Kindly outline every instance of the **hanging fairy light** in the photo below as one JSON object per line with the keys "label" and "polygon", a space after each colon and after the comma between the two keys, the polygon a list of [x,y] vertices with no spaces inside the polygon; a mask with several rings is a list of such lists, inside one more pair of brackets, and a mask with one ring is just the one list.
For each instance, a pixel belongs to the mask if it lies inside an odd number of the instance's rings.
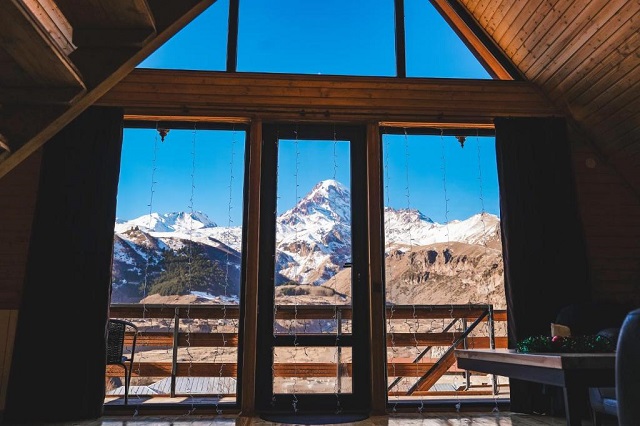
{"label": "hanging fairy light", "polygon": [[[227,211],[227,228],[224,234],[224,241],[227,246],[231,247],[233,243],[233,235],[232,231],[233,221],[232,214],[233,204],[234,170],[235,150],[237,138],[237,133],[235,127],[232,130],[229,166],[229,193]],[[228,300],[230,283],[229,278],[231,270],[231,264],[230,251],[226,249],[225,264],[225,269],[223,289],[222,322],[225,332],[227,325],[227,309],[226,305]],[[220,365],[218,381],[218,397],[216,403],[216,413],[222,414],[219,403],[222,398],[222,391],[223,375],[225,365],[223,361]],[[223,333],[223,353],[225,353],[227,346],[227,341]],[[233,321],[233,333],[237,333],[237,324]]]}
{"label": "hanging fairy light", "polygon": [[[483,175],[482,166],[482,161],[481,148],[478,129],[476,131],[475,139],[476,141],[478,169],[479,198],[481,209],[481,219],[483,240],[482,242],[486,253],[487,249],[486,221],[486,212],[484,200]],[[494,348],[492,337],[494,333],[493,309],[491,308],[490,316],[484,324],[484,333],[489,337],[490,343],[490,348]],[[494,405],[493,412],[499,412],[498,399],[497,375],[492,375],[492,383],[494,399]],[[490,301],[488,301],[488,306],[492,306]]]}
{"label": "hanging fairy light", "polygon": [[[190,213],[187,245],[188,243],[187,286],[187,293],[191,294],[193,287],[193,236],[194,216],[195,212],[194,205],[195,195],[196,151],[197,123],[193,123],[191,142],[191,159],[190,186],[189,211]],[[191,375],[193,364],[193,356],[191,352],[191,344],[192,320],[190,316],[191,302],[188,300],[185,320],[187,325],[186,332],[186,340],[187,346],[186,351],[189,362],[188,375],[186,383],[189,394],[192,394],[194,381]],[[175,326],[179,328],[179,318]],[[192,412],[195,408],[192,401]]]}
{"label": "hanging fairy light", "polygon": [[[155,193],[157,165],[158,141],[160,134],[157,122],[155,135],[153,142],[150,182],[148,207],[147,228],[150,232],[152,228],[152,219],[154,195]],[[144,324],[147,320],[146,315],[147,311],[146,306],[146,300],[149,283],[149,271],[153,255],[153,245],[149,240],[149,251],[145,259],[145,264],[143,277],[142,296],[143,305],[141,322]],[[144,357],[144,351],[137,356],[137,375],[141,377],[141,362]],[[137,415],[137,407],[135,412]]]}
{"label": "hanging fairy light", "polygon": [[[274,293],[272,327],[273,331],[274,342],[277,336],[277,328],[278,324],[277,320],[278,312],[278,307],[276,298]],[[275,382],[276,373],[276,369],[275,367],[278,362],[278,351],[272,349],[272,353],[273,359],[271,365],[272,372],[271,373],[272,381]],[[276,403],[276,390],[275,383],[272,383],[272,391],[271,404],[273,408]],[[276,149],[279,153],[279,129],[276,133],[276,137],[275,141],[276,145]],[[277,218],[277,207],[279,203],[279,196],[277,196],[276,203],[276,209],[273,213]],[[279,176],[279,161],[276,161],[276,176]],[[272,262],[275,266],[276,258],[276,254],[274,250]],[[274,287],[275,285],[275,277],[272,277]]]}
{"label": "hanging fairy light", "polygon": [[[443,188],[444,206],[445,207],[444,211],[446,230],[447,243],[446,247],[447,251],[451,249],[450,242],[450,233],[449,226],[450,222],[449,217],[449,199],[447,191],[447,160],[444,133],[444,129],[440,129],[441,155],[441,164]],[[452,304],[450,308],[450,312],[449,323],[453,329],[451,345],[456,345],[456,332],[466,329],[466,325],[463,319],[457,318],[457,314],[454,314],[455,306]],[[461,402],[460,397],[456,391],[456,401],[454,407],[458,413],[461,408]],[[465,136],[457,136],[456,138],[462,149],[466,140]],[[441,328],[443,332],[449,327],[445,324],[445,320],[443,317]],[[453,388],[458,390],[456,376],[453,377]],[[452,263],[450,267],[454,267]]]}
{"label": "hanging fairy light", "polygon": [[[389,155],[391,147],[388,138],[383,138],[383,151],[384,189],[386,197],[385,215],[386,213],[386,207],[390,207],[390,184],[391,178],[389,168],[389,164],[390,160]],[[385,249],[385,280],[386,284],[387,300],[395,301],[395,286],[391,285],[391,267],[386,246]],[[386,323],[386,330],[389,337],[390,335],[392,354],[395,354],[395,337],[393,325],[394,303],[390,303],[388,309],[389,314],[385,317]],[[396,369],[395,362],[391,363],[392,372],[391,376],[396,377]],[[392,412],[396,412],[396,408],[399,396],[396,394],[395,402],[392,408]],[[384,228],[386,237],[387,230],[386,220],[384,220],[385,224]],[[388,387],[389,391],[397,382],[397,380]],[[388,245],[388,238],[385,238]],[[396,357],[393,355],[392,360]]]}
{"label": "hanging fairy light", "polygon": [[[337,301],[334,299],[333,323],[336,331],[335,334],[335,355],[337,374],[336,381],[334,385],[334,394],[336,398],[336,414],[340,414],[342,410],[340,401],[341,385],[341,379],[342,370],[341,366],[342,360],[342,353],[339,340],[340,338],[342,325],[338,317],[338,310]],[[333,180],[335,181],[337,177],[338,164],[337,161],[337,136],[334,124],[333,133]],[[332,278],[333,290],[336,291],[336,283],[338,270],[337,272],[336,270]]]}
{"label": "hanging fairy light", "polygon": [[[294,143],[295,149],[295,171],[294,175],[295,181],[295,204],[297,207],[299,200],[299,184],[298,180],[299,174],[299,158],[300,156],[298,134],[298,128],[294,129],[295,139]],[[298,339],[297,331],[296,329],[298,321],[298,292],[294,291],[293,297],[294,303],[294,315],[291,331],[293,328],[294,342],[293,344],[294,348],[294,356],[297,357]],[[294,374],[292,390],[293,391],[292,406],[294,413],[297,413],[298,409],[297,405],[298,403],[298,399],[296,394],[297,380],[297,363],[294,361]],[[298,226],[295,226],[294,230],[295,234],[294,242],[298,243]],[[305,352],[306,354],[306,347]]]}
{"label": "hanging fairy light", "polygon": [[442,129],[440,130],[441,152],[441,160],[442,180],[443,184],[444,206],[444,213],[446,229],[447,243],[447,248],[450,242],[449,239],[449,199],[447,193],[447,179],[446,156],[444,134],[444,130]]}
{"label": "hanging fairy light", "polygon": [[[410,167],[409,162],[411,154],[410,150],[408,133],[406,128],[404,128],[404,147],[405,161],[404,165],[405,173],[405,193],[407,214],[411,214],[412,205],[411,200]],[[417,332],[419,328],[419,321],[416,312],[416,306],[412,302],[412,317],[410,322],[409,318],[405,318],[404,324],[404,328],[412,334],[414,346],[411,350],[415,352],[413,358],[416,359],[419,357],[421,352],[417,338]],[[408,230],[409,247],[407,255],[409,263],[413,261],[414,242],[410,226]],[[419,363],[415,361],[415,372],[416,376],[420,376]],[[420,397],[420,403],[417,411],[422,412],[424,405],[422,397]]]}

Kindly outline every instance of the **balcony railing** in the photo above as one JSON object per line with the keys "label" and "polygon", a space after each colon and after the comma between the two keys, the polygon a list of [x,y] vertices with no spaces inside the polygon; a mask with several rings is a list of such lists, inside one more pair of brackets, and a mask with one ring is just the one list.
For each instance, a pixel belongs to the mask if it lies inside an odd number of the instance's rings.
{"label": "balcony railing", "polygon": [[[139,327],[130,394],[148,397],[212,396],[217,398],[236,397],[239,305],[165,305],[117,304],[110,307],[110,317],[132,320]],[[389,397],[494,395],[498,393],[498,384],[493,376],[490,381],[479,386],[472,383],[472,372],[457,369],[453,352],[455,348],[507,348],[506,327],[506,310],[494,311],[491,305],[394,305],[386,308],[388,392]],[[331,332],[350,332],[351,307],[343,305],[278,305],[274,316],[277,321],[335,321]],[[349,355],[338,357],[338,362],[312,362],[274,363],[273,372],[275,378],[320,379],[350,377],[353,369]],[[448,376],[463,377],[463,383],[454,385],[437,386],[438,382]],[[107,366],[107,378],[122,378],[122,369],[117,366]],[[122,387],[106,391],[108,395],[122,395]],[[127,336],[129,345],[133,336]]]}

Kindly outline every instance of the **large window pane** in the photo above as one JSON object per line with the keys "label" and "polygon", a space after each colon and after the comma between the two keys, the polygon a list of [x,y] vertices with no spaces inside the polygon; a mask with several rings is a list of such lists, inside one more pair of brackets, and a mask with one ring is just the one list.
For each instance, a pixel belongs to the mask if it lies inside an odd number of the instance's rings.
{"label": "large window pane", "polygon": [[322,2],[287,0],[268,1],[260,0],[242,0],[239,6],[238,71],[315,74],[395,76],[394,13],[392,0],[354,1],[331,0]]}
{"label": "large window pane", "polygon": [[407,77],[462,78],[490,79],[491,77],[437,10],[428,1],[420,0],[405,0],[406,65]]}
{"label": "large window pane", "polygon": [[228,29],[229,0],[218,0],[142,62],[138,67],[143,68],[171,69],[194,70],[223,71],[226,69],[226,60]]}
{"label": "large window pane", "polygon": [[[232,126],[219,126],[215,129],[201,129],[184,124],[168,131],[152,128],[126,128],[124,133],[114,238],[112,272],[111,317],[129,319],[138,325],[140,336],[136,348],[135,363],[137,372],[131,382],[130,403],[154,396],[165,396],[175,390],[176,395],[214,396],[216,404],[235,404],[238,354],[239,308],[242,271],[242,246],[244,163],[247,131],[234,130]],[[107,402],[117,402],[124,390],[116,370],[107,372]],[[176,375],[166,369],[166,365],[175,365]]]}
{"label": "large window pane", "polygon": [[[496,321],[494,326],[482,316],[491,312],[490,308],[504,312],[506,307],[499,221],[499,203],[495,143],[493,137],[400,134],[383,134],[384,195],[386,319],[389,402],[419,401],[423,399],[451,397],[462,398],[509,398],[506,378],[496,378],[495,387],[501,391],[494,396],[493,377],[459,370],[455,367],[452,347],[493,347],[496,341],[506,346],[506,321]],[[437,364],[448,368],[433,368]]]}

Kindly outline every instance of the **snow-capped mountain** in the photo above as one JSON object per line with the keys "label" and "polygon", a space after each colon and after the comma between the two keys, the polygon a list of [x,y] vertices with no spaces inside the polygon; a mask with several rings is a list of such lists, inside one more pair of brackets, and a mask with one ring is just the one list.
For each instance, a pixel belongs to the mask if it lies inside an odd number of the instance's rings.
{"label": "snow-capped mountain", "polygon": [[385,206],[384,212],[385,234],[385,242],[388,249],[406,246],[419,246],[444,242],[462,242],[470,244],[499,248],[500,239],[499,230],[499,220],[497,216],[485,213],[475,215],[463,221],[456,220],[443,224],[436,223],[416,210],[396,210]]}
{"label": "snow-capped mountain", "polygon": [[279,283],[290,280],[310,284],[321,284],[340,270],[345,263],[351,261],[350,214],[350,194],[345,186],[334,180],[326,180],[320,182],[293,208],[285,212],[277,219],[276,228],[277,269],[283,278]]}
{"label": "snow-capped mountain", "polygon": [[[242,227],[219,227],[202,212],[191,213],[175,212],[162,215],[155,213],[124,222],[117,222],[115,228],[113,280],[115,295],[122,295],[122,300],[133,301],[139,293],[140,283],[152,280],[163,271],[163,257],[167,250],[177,251],[189,245],[196,245],[205,252],[209,259],[228,271],[226,277],[234,280],[233,291],[239,291]],[[340,182],[331,179],[320,182],[291,209],[280,215],[276,221],[276,285],[290,283],[318,286],[337,276],[351,260],[351,214],[349,190]],[[501,274],[503,269],[494,265],[501,260],[499,218],[490,214],[477,214],[465,220],[439,224],[415,209],[396,209],[384,207],[386,262],[395,262],[394,273],[398,276],[422,276],[415,272],[415,262],[408,262],[406,255],[415,256],[417,252],[439,253],[448,258],[456,255],[455,250],[465,255],[455,262],[473,262],[469,255],[486,257],[488,250],[498,253],[491,260],[492,275]],[[464,266],[465,281],[473,281],[472,272]],[[412,272],[408,275],[397,271],[411,264]],[[482,250],[472,250],[464,248],[474,246]],[[443,245],[434,251],[432,247]],[[478,271],[479,276],[487,271]]]}
{"label": "snow-capped mountain", "polygon": [[157,213],[153,213],[128,221],[116,221],[115,232],[120,233],[135,227],[145,231],[170,232],[188,232],[205,228],[217,227],[216,223],[210,220],[206,214],[202,212],[195,212],[191,213],[181,212],[174,212],[161,215]]}
{"label": "snow-capped mountain", "polygon": [[231,283],[227,288],[232,292],[231,296],[237,297],[239,292],[241,253],[241,227],[229,228],[218,227],[205,213],[199,212],[188,213],[182,212],[162,214],[154,213],[127,221],[117,221],[115,227],[112,275],[112,302],[137,302],[145,296],[151,284],[164,271],[162,262],[167,251],[177,252],[181,250],[202,251],[206,257],[223,271],[224,279]]}

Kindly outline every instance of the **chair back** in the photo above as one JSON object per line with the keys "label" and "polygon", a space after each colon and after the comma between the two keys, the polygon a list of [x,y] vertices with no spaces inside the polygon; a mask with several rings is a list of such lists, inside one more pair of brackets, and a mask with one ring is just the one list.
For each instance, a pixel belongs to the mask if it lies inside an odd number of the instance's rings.
{"label": "chair back", "polygon": [[619,336],[616,354],[616,387],[618,418],[620,426],[635,426],[640,425],[640,308],[628,313],[622,325]]}
{"label": "chair back", "polygon": [[126,322],[114,319],[109,319],[108,322],[107,349],[107,364],[122,364],[127,323]]}

